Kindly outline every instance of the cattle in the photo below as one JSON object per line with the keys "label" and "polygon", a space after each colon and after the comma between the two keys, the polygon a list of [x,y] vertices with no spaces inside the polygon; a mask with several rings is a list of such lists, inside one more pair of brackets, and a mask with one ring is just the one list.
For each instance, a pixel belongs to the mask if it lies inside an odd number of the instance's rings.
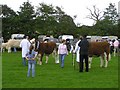
{"label": "cattle", "polygon": [[8,53],[12,52],[11,51],[11,48],[14,47],[18,48],[20,44],[21,40],[11,39],[9,39],[7,43],[6,49],[8,49]]}
{"label": "cattle", "polygon": [[[11,48],[15,47],[16,48],[20,48],[20,45],[19,47],[21,40],[22,42],[22,39],[18,40],[20,39],[9,39],[8,42],[4,43],[3,42],[1,47],[4,48],[6,48],[8,51],[9,54],[11,52]],[[35,38],[34,38],[29,41],[33,44],[34,44]]]}
{"label": "cattle", "polygon": [[7,43],[2,43],[1,45],[0,43],[1,52],[4,52],[7,46]]}
{"label": "cattle", "polygon": [[34,44],[35,42],[35,38],[32,38],[30,41],[31,44]]}
{"label": "cattle", "polygon": [[57,51],[55,50],[57,46],[56,43],[51,41],[47,42],[41,42],[38,40],[36,41],[35,42],[35,51],[39,52],[38,53],[38,58],[39,56],[38,63],[40,65],[42,65],[42,60],[44,53],[46,56],[46,64],[48,61],[48,55],[49,57],[50,53],[51,55],[54,50]]}
{"label": "cattle", "polygon": [[[96,56],[101,56],[101,62],[100,67],[103,67],[103,64],[104,64],[103,61],[105,59],[105,66],[104,67],[107,67],[108,65],[108,61],[109,61],[111,56],[110,55],[110,47],[109,43],[104,41],[105,42],[90,42],[89,45],[89,52],[88,50],[89,54],[89,58],[90,56],[89,61],[89,68],[91,68],[92,57],[95,55]],[[106,59],[104,58],[106,57]]]}

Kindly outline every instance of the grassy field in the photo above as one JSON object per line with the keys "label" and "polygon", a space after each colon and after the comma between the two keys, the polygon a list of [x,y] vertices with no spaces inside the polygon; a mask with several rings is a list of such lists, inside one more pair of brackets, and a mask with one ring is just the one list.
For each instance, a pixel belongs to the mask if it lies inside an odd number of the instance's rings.
{"label": "grassy field", "polygon": [[118,57],[112,57],[112,58],[108,65],[108,68],[99,68],[100,62],[99,58],[94,58],[92,63],[92,67],[89,72],[86,72],[80,73],[78,69],[77,64],[76,65],[75,70],[74,67],[72,65],[72,55],[68,55],[65,59],[65,66],[64,68],[60,68],[60,64],[55,64],[54,62],[54,58],[51,56],[49,59],[49,60],[48,64],[45,64],[45,56],[43,59],[43,65],[40,66],[36,64],[36,75],[34,78],[30,77],[28,79],[27,74],[27,66],[23,66],[21,63],[21,52],[14,53],[10,53],[4,52],[2,55],[2,87],[5,88],[118,88]]}

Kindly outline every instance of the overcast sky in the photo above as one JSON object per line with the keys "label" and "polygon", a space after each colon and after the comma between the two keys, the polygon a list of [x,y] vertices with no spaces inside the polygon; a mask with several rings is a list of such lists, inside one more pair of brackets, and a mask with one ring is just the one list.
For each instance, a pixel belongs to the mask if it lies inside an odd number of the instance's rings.
{"label": "overcast sky", "polygon": [[[95,6],[101,10],[99,11],[102,11],[109,6],[109,3],[114,3],[117,9],[118,9],[118,3],[120,0],[29,0],[30,3],[35,6],[36,6],[40,5],[38,4],[43,2],[47,4],[52,4],[53,6],[57,6],[62,7],[64,12],[68,15],[70,15],[72,17],[75,15],[77,15],[77,19],[76,17],[75,22],[76,24],[79,23],[82,25],[93,25],[94,21],[93,23],[93,20],[91,20],[87,18],[86,19],[87,15],[91,15],[89,14],[89,10],[87,8],[91,9],[92,11],[93,9],[93,5],[97,5]],[[25,2],[28,0],[0,0],[0,4],[6,4],[15,11],[19,11],[19,8],[21,4],[22,6],[23,2]]]}

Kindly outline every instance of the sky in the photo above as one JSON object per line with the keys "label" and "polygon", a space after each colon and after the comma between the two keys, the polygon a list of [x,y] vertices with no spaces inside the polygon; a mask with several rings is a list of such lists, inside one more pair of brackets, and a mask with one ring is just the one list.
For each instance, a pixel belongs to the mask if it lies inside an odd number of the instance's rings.
{"label": "sky", "polygon": [[[74,15],[77,15],[76,19],[74,19],[74,21],[77,25],[78,22],[80,25],[85,25],[92,26],[94,23],[94,21],[88,18],[86,18],[89,14],[90,16],[90,13],[88,9],[87,8],[91,9],[92,11],[93,9],[93,5],[96,5],[97,9],[98,7],[100,11],[104,11],[106,7],[107,9],[109,5],[109,3],[111,3],[115,4],[115,5],[118,11],[118,3],[120,0],[29,0],[29,2],[34,6],[35,6],[35,7],[39,5],[39,3],[42,3],[43,2],[49,5],[50,4],[52,4],[54,6],[58,6],[62,8],[62,9],[66,14],[72,16],[70,17],[74,17]],[[0,4],[6,4],[15,11],[19,11],[19,8],[23,3],[24,2],[28,1],[28,0],[0,0]]]}

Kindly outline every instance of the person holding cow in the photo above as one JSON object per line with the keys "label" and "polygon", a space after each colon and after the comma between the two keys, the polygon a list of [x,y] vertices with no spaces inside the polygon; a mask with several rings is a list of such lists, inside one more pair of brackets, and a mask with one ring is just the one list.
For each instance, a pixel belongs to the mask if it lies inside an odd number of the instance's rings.
{"label": "person holding cow", "polygon": [[26,65],[26,58],[25,58],[27,53],[29,52],[29,48],[31,44],[29,40],[29,36],[24,36],[24,39],[20,42],[20,46],[22,49],[22,62],[25,67]]}
{"label": "person holding cow", "polygon": [[81,41],[78,45],[80,48],[80,57],[79,68],[79,72],[83,72],[83,66],[84,68],[83,64],[84,66],[83,61],[85,58],[85,62],[86,70],[84,71],[88,72],[89,71],[88,68],[89,70],[88,66],[89,68],[88,59],[88,55],[89,43],[86,37],[88,35],[83,35],[83,39]]}
{"label": "person holding cow", "polygon": [[112,54],[114,50],[114,47],[113,40],[110,40],[108,41],[110,45],[110,54]]}
{"label": "person holding cow", "polygon": [[64,60],[66,55],[68,55],[68,52],[66,44],[66,40],[62,40],[62,42],[58,47],[58,52],[61,63],[61,68],[65,67],[64,66]]}
{"label": "person holding cow", "polygon": [[29,52],[27,53],[25,58],[26,58],[27,61],[28,59],[28,70],[27,77],[30,77],[30,71],[32,68],[32,77],[36,76],[35,75],[35,68],[36,60],[35,59],[37,55],[37,52],[34,51],[34,46],[32,44],[29,49]]}
{"label": "person holding cow", "polygon": [[76,60],[79,64],[79,57],[80,47],[78,45],[82,39],[82,36],[80,36],[79,40],[76,42],[74,51],[72,52],[75,53],[76,53]]}

